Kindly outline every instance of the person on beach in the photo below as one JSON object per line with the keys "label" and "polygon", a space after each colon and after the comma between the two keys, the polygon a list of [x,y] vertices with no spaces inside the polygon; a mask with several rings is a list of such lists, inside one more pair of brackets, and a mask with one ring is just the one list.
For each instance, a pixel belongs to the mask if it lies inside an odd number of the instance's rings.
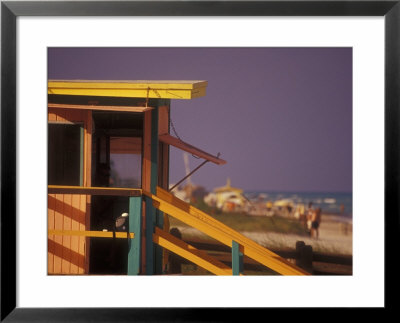
{"label": "person on beach", "polygon": [[307,211],[305,219],[306,221],[306,227],[307,231],[311,234],[312,222],[312,220],[314,212],[313,203],[311,202],[309,202]]}
{"label": "person on beach", "polygon": [[344,214],[344,210],[345,208],[343,204],[341,204],[340,207],[340,214],[343,215]]}
{"label": "person on beach", "polygon": [[319,227],[321,220],[321,208],[318,207],[317,209],[312,212],[311,224],[311,228],[310,235],[311,233],[311,238],[315,237],[317,240],[319,237]]}

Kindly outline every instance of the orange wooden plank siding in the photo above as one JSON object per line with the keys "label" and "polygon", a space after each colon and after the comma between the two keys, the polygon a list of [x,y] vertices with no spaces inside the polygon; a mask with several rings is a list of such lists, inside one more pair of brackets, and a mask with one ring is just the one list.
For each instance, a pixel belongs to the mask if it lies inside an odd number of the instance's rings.
{"label": "orange wooden plank siding", "polygon": [[[63,254],[62,251],[63,241],[63,237],[61,236],[54,236],[54,244],[55,242],[54,251],[54,273],[62,273],[62,258]],[[54,213],[54,229],[58,230],[62,230],[63,228],[63,215],[62,213],[63,209],[62,205],[63,201],[63,195],[61,194],[56,194]]]}
{"label": "orange wooden plank siding", "polygon": [[53,109],[49,109],[48,112],[48,121],[56,121],[57,119],[56,114]]}
{"label": "orange wooden plank siding", "polygon": [[[87,240],[86,242],[87,237],[80,237],[79,244],[79,255],[84,255],[84,257],[79,257],[79,267],[78,272],[79,274],[83,274],[88,271],[87,270],[88,260],[86,256],[87,255],[86,250]],[[86,225],[86,197],[85,195],[81,195],[80,202],[80,210],[82,211],[79,223],[79,227],[80,231],[86,231],[88,227]]]}
{"label": "orange wooden plank siding", "polygon": [[[48,240],[49,245],[48,270],[49,274],[81,274],[85,273],[84,261],[85,255],[85,237],[65,236],[49,235]],[[49,194],[48,199],[49,229],[60,230],[78,230],[85,231],[85,219],[86,199],[84,195],[58,194]]]}
{"label": "orange wooden plank siding", "polygon": [[[86,237],[49,235],[48,240],[48,274],[86,274],[88,268],[86,259],[88,254]],[[88,226],[88,222],[90,214],[86,211],[90,209],[87,204],[90,202],[85,195],[67,194],[48,194],[48,228],[58,230],[76,230],[85,231]],[[84,128],[84,172],[83,185],[90,185],[90,181],[91,173],[90,169],[91,157],[91,111],[84,111],[64,109],[54,109],[48,108],[48,120],[58,122],[83,122]]]}
{"label": "orange wooden plank siding", "polygon": [[[81,237],[76,236],[72,236],[71,239],[71,274],[78,274],[79,272],[79,244]],[[73,194],[72,197],[72,219],[71,230],[80,230],[79,219],[79,214],[80,210],[79,209],[81,196],[79,195]]]}
{"label": "orange wooden plank siding", "polygon": [[56,113],[56,121],[62,122],[63,120],[64,122],[69,121],[66,118],[66,110],[64,109],[60,109],[60,111]]}
{"label": "orange wooden plank siding", "polygon": [[[160,141],[159,144],[159,161],[158,178],[159,176],[158,186],[168,190],[169,184],[169,145],[165,144]],[[158,130],[159,134],[169,134],[169,117],[170,117],[169,113],[170,111],[169,106],[159,106],[159,119]]]}
{"label": "orange wooden plank siding", "polygon": [[149,191],[150,189],[151,166],[151,111],[144,112],[144,123],[143,146],[143,155],[142,176],[142,189]]}
{"label": "orange wooden plank siding", "polygon": [[[87,187],[91,187],[91,173],[92,151],[92,111],[91,110],[87,111],[81,111],[82,115],[86,117],[85,121],[84,134],[84,163],[83,182],[83,186]],[[85,215],[86,213],[85,222],[85,226],[82,230],[86,230],[86,228],[90,228],[90,220],[91,216],[90,211],[91,196],[87,195],[82,195],[85,199]],[[89,237],[80,237],[80,239],[84,240],[85,256],[86,254],[84,267],[85,271],[84,272],[88,273],[89,269],[90,239]]]}
{"label": "orange wooden plank siding", "polygon": [[[48,197],[48,229],[50,230],[55,229],[55,194],[49,194]],[[48,245],[49,243],[48,252],[48,273],[50,273],[54,272],[54,250],[50,250],[50,244],[54,241],[54,237],[53,235],[48,237]]]}
{"label": "orange wooden plank siding", "polygon": [[[70,194],[64,194],[63,209],[61,212],[63,215],[63,223],[62,230],[71,230],[72,210],[72,198]],[[71,236],[63,236],[63,241],[62,270],[62,274],[66,274],[70,273],[71,255]]]}
{"label": "orange wooden plank siding", "polygon": [[141,154],[142,148],[142,139],[139,137],[134,138],[130,137],[113,137],[111,138],[110,139],[111,143],[110,144],[110,153],[114,154],[130,154],[133,152],[140,154]]}

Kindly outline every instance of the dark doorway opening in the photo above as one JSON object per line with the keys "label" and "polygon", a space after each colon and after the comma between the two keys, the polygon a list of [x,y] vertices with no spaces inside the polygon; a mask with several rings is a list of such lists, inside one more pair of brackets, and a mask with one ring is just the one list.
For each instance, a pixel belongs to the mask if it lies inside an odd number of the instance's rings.
{"label": "dark doorway opening", "polygon": [[[93,186],[102,187],[116,187],[141,188],[142,160],[143,114],[136,113],[95,111],[93,115],[94,132],[92,138],[92,180]],[[127,259],[129,248],[130,239],[106,238],[91,238],[90,245],[90,263],[89,274],[127,275]],[[129,211],[129,201],[127,197],[109,196],[92,196],[91,205],[91,220],[90,229],[96,231],[112,231],[116,230],[115,224],[117,219]],[[119,231],[126,231],[130,228],[126,226]]]}

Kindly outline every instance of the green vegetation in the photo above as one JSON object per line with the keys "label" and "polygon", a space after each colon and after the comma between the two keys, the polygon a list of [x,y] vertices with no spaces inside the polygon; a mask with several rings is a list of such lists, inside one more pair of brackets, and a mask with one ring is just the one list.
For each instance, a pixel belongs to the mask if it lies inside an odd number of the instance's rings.
{"label": "green vegetation", "polygon": [[[243,213],[233,212],[223,212],[216,208],[211,207],[203,202],[192,203],[197,208],[208,214],[226,225],[239,232],[272,232],[292,234],[303,235],[308,235],[303,226],[299,221],[292,219],[276,216],[271,217],[261,216],[251,216]],[[182,264],[182,275],[211,275],[208,271],[192,263],[187,262]],[[216,244],[220,244],[219,242],[204,234],[197,230],[182,230],[183,239],[189,239],[194,238],[195,240],[201,236],[200,239],[206,242],[212,242]],[[259,269],[246,268],[246,262],[244,268],[244,275],[277,275],[275,272],[266,267],[261,266]],[[170,227],[175,227],[190,228],[190,227],[171,216],[169,217]],[[231,254],[223,252],[212,251],[212,255],[221,261]],[[211,255],[210,251],[207,252]]]}
{"label": "green vegetation", "polygon": [[[251,216],[243,213],[227,212],[221,212],[219,209],[211,207],[202,201],[194,204],[193,205],[226,225],[239,232],[269,232],[286,233],[302,235],[308,235],[302,224],[298,220],[275,216],[271,217],[259,216]],[[172,227],[178,225],[186,226],[172,217],[170,217],[170,226]]]}
{"label": "green vegetation", "polygon": [[224,213],[219,215],[214,215],[214,218],[232,228],[238,231],[257,232],[269,232],[288,233],[297,234],[301,235],[306,233],[303,227],[300,222],[285,218],[277,217],[272,217],[250,216],[244,214],[236,213]]}
{"label": "green vegetation", "polygon": [[[209,206],[203,202],[192,203],[192,205],[213,217],[233,229],[246,235],[246,231],[253,234],[247,236],[259,236],[255,233],[266,233],[271,232],[287,234],[288,235],[293,234],[306,237],[310,237],[308,233],[301,222],[295,219],[278,216],[251,216],[244,213],[234,212],[222,212],[221,210]],[[170,216],[170,227],[178,227],[183,229],[181,231],[183,239],[192,243],[195,247],[206,251],[211,256],[225,263],[229,266],[230,253],[220,249],[214,249],[206,244],[214,244],[219,247],[222,244],[209,236],[198,231]],[[278,274],[266,267],[259,264],[244,256],[244,275],[276,275]],[[192,263],[186,261],[181,265],[182,275],[192,275],[196,276],[203,275],[211,275],[208,271]],[[282,240],[270,241],[265,246],[263,241],[259,242],[270,250],[291,251],[295,250],[295,243],[288,245],[284,234]],[[333,246],[327,245],[319,241],[314,241],[313,246],[313,251],[324,254],[332,254],[336,255],[342,252]],[[329,268],[335,265],[328,264]],[[201,244],[198,246],[195,245],[196,242]],[[326,264],[324,268],[328,268]],[[302,240],[302,238],[297,239]]]}

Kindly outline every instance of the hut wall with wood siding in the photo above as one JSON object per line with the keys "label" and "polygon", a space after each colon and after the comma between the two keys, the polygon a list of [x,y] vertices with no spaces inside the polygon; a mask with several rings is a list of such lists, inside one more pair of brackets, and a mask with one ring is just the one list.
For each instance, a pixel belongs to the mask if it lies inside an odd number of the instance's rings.
{"label": "hut wall with wood siding", "polygon": [[[48,235],[48,274],[85,274],[88,270],[88,251],[89,245],[86,237],[76,236],[68,236]],[[48,229],[85,231],[89,228],[90,214],[90,197],[85,195],[59,194],[48,194]],[[91,142],[92,124],[91,111],[64,109],[48,109],[48,122],[76,122],[83,123],[84,132],[83,145],[83,186],[91,186],[91,174],[90,170],[91,160]]]}

